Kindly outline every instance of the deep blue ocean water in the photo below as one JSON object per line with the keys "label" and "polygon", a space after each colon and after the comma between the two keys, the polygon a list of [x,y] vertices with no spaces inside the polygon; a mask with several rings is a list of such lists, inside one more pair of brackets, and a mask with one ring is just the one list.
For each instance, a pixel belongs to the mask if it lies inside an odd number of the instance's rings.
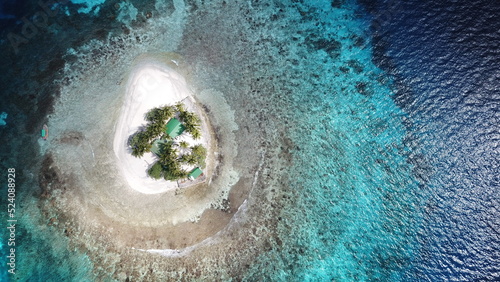
{"label": "deep blue ocean water", "polygon": [[384,1],[371,6],[373,14],[386,13],[387,21],[379,20],[376,43],[378,51],[375,60],[397,78],[399,87],[396,100],[398,104],[410,117],[411,138],[417,142],[418,152],[426,160],[424,165],[415,160],[417,174],[428,192],[423,224],[419,232],[418,258],[415,262],[415,272],[410,277],[416,280],[439,281],[492,281],[500,279],[500,240],[498,215],[499,193],[499,162],[500,74],[499,69],[500,23],[498,19],[500,5],[493,1],[442,1],[438,3],[414,1],[399,3]]}
{"label": "deep blue ocean water", "polygon": [[[263,253],[243,275],[249,280],[265,279],[280,281],[498,281],[500,277],[500,146],[500,33],[500,5],[494,1],[397,2],[388,0],[357,3],[346,1],[316,2],[303,5],[315,10],[313,18],[299,24],[311,29],[319,28],[307,42],[309,58],[291,69],[298,81],[290,99],[296,110],[297,124],[306,124],[304,128],[291,128],[289,137],[295,145],[293,174],[288,174],[291,205],[282,208],[279,227],[282,247]],[[6,60],[2,67],[0,111],[8,113],[2,132],[1,168],[36,165],[36,161],[28,161],[36,152],[36,139],[31,137],[43,122],[53,102],[51,81],[62,63],[58,58],[66,49],[123,27],[108,18],[95,16],[95,10],[89,10],[89,14],[77,14],[81,6],[68,4],[68,16],[53,17],[56,32],[42,32],[32,41],[19,47],[20,55],[15,55],[7,39],[8,32],[19,32],[22,16],[40,10],[35,2],[3,1],[0,11],[2,50]],[[66,240],[56,235],[41,236],[22,225],[18,231],[20,257],[29,257],[18,263],[29,273],[23,276],[26,281],[83,280],[92,264],[83,254],[75,254],[65,248]],[[34,189],[20,190],[18,197],[21,206],[35,203],[23,201]],[[1,281],[8,281],[6,265],[2,263]],[[2,233],[2,258],[7,254],[5,243],[6,234]],[[20,181],[30,176],[19,174]],[[104,4],[99,13],[107,13]],[[2,207],[7,202],[2,194]],[[2,210],[2,222],[6,216]]]}

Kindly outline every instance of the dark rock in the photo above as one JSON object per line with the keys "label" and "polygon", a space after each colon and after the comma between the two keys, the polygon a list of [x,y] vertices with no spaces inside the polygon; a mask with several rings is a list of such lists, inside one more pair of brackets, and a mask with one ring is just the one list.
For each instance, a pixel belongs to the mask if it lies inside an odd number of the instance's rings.
{"label": "dark rock", "polygon": [[53,158],[51,154],[47,154],[42,162],[38,177],[39,186],[41,189],[41,197],[46,198],[50,197],[52,190],[56,189],[61,186],[62,182],[56,169],[53,165],[54,163]]}
{"label": "dark rock", "polygon": [[362,37],[355,35],[353,36],[354,46],[359,48],[364,46],[365,44],[365,39]]}
{"label": "dark rock", "polygon": [[58,58],[51,60],[49,64],[48,68],[51,72],[55,72],[63,68],[65,64],[65,61],[61,58]]}
{"label": "dark rock", "polygon": [[339,70],[344,73],[348,73],[349,72],[349,68],[345,67],[339,67]]}
{"label": "dark rock", "polygon": [[60,143],[71,145],[78,145],[85,139],[84,135],[80,132],[76,131],[72,131],[65,133],[59,140]]}
{"label": "dark rock", "polygon": [[356,60],[350,60],[348,61],[347,62],[348,66],[352,68],[356,73],[361,73],[363,70],[363,66]]}
{"label": "dark rock", "polygon": [[343,2],[342,0],[332,0],[331,4],[332,8],[340,8],[342,6]]}
{"label": "dark rock", "polygon": [[360,94],[365,96],[369,96],[373,94],[373,91],[367,87],[369,86],[364,82],[358,82],[356,85],[356,89]]}
{"label": "dark rock", "polygon": [[308,43],[310,47],[311,47],[318,50],[323,50],[329,54],[331,58],[335,59],[339,57],[340,56],[342,44],[339,42],[333,39],[328,39],[322,38],[318,39],[314,39],[310,37],[306,37],[306,43]]}

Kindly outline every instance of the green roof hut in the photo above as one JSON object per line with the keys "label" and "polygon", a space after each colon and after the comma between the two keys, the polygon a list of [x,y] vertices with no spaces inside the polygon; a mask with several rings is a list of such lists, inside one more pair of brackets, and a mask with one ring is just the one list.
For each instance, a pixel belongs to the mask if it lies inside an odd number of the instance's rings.
{"label": "green roof hut", "polygon": [[150,149],[155,155],[159,156],[160,150],[160,146],[165,143],[167,143],[167,141],[166,140],[156,139],[153,143],[151,149]]}
{"label": "green roof hut", "polygon": [[185,129],[184,125],[177,119],[172,117],[166,125],[166,127],[165,132],[172,138],[174,138],[182,134]]}
{"label": "green roof hut", "polygon": [[191,171],[188,175],[189,178],[191,178],[195,179],[200,176],[200,175],[204,173],[203,172],[199,167],[197,167]]}

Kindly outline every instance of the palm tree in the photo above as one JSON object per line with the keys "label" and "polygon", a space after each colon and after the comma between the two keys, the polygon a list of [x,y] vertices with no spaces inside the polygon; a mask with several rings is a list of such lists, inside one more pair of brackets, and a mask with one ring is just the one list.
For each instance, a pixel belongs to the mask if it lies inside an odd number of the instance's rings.
{"label": "palm tree", "polygon": [[189,146],[189,144],[185,141],[179,141],[181,142],[177,143],[178,149],[179,147],[179,151],[182,155],[183,154],[188,150]]}
{"label": "palm tree", "polygon": [[163,106],[165,107],[161,108],[161,118],[165,121],[173,117],[174,115],[174,108],[171,106]]}
{"label": "palm tree", "polygon": [[182,169],[181,168],[178,172],[178,178],[187,178],[188,174],[188,172],[186,170]]}
{"label": "palm tree", "polygon": [[179,117],[183,123],[186,132],[190,133],[193,137],[195,139],[199,139],[201,135],[200,132],[200,128],[201,120],[193,113],[189,112],[185,111],[187,112],[180,112]]}
{"label": "palm tree", "polygon": [[157,124],[164,125],[168,119],[169,119],[174,116],[174,108],[171,106],[163,106],[165,107],[158,108],[154,108],[149,111],[145,114],[145,118],[148,122],[148,126],[154,125]]}
{"label": "palm tree", "polygon": [[179,144],[180,148],[185,149],[186,149],[190,146],[189,145],[186,141],[180,141]]}
{"label": "palm tree", "polygon": [[180,167],[180,163],[175,160],[164,166],[163,174],[165,179],[168,180],[176,180],[183,177],[187,176],[187,172]]}
{"label": "palm tree", "polygon": [[196,161],[194,162],[200,166],[200,167],[204,167],[205,165],[205,161],[207,150],[200,144],[199,144],[191,147],[191,152],[192,158]]}
{"label": "palm tree", "polygon": [[149,141],[153,140],[156,136],[155,127],[150,125],[146,127],[145,131],[143,131],[143,138],[149,142]]}
{"label": "palm tree", "polygon": [[196,145],[195,145],[191,147],[192,153],[196,155],[200,155],[201,156],[206,154],[206,150],[203,145],[199,144],[198,144]]}
{"label": "palm tree", "polygon": [[160,144],[159,151],[159,158],[165,160],[165,164],[166,163],[169,161],[167,160],[171,160],[175,158],[177,153],[175,148],[172,147],[173,143],[171,142],[165,142],[162,144]]}
{"label": "palm tree", "polygon": [[186,124],[194,126],[199,126],[201,120],[193,113],[185,111],[186,112],[181,112],[179,115],[179,117],[185,125]]}
{"label": "palm tree", "polygon": [[146,113],[144,117],[146,121],[152,122],[156,120],[157,118],[159,108],[154,108],[152,109]]}
{"label": "palm tree", "polygon": [[183,154],[179,159],[179,161],[190,165],[193,165],[197,163],[197,161],[194,155],[192,154]]}
{"label": "palm tree", "polygon": [[197,140],[201,138],[201,134],[199,130],[197,129],[193,130],[190,133],[195,140]]}
{"label": "palm tree", "polygon": [[162,166],[159,162],[155,162],[152,167],[148,169],[148,175],[154,179],[159,179],[161,178],[163,174],[163,170]]}
{"label": "palm tree", "polygon": [[[191,153],[189,153],[189,143],[182,141],[176,144],[165,132],[166,121],[173,117],[177,112],[179,118],[183,124],[186,132],[190,134],[197,140],[201,137],[200,127],[201,121],[194,113],[186,111],[185,106],[180,102],[173,106],[163,106],[158,108],[154,108],[145,114],[145,118],[148,122],[147,126],[129,137],[129,145],[132,150],[132,155],[136,157],[142,157],[145,153],[150,151],[153,143],[157,138],[170,140],[160,145],[158,156],[158,161],[148,170],[148,174],[154,179],[158,179],[162,177],[168,180],[178,180],[176,179],[187,177],[188,173],[181,168],[181,163],[186,163],[192,165],[197,164],[203,168],[205,164],[206,149],[202,146],[198,145],[191,147]],[[182,156],[178,157],[178,152],[177,148],[182,151]]]}
{"label": "palm tree", "polygon": [[131,147],[132,151],[132,155],[136,157],[141,157],[143,156],[145,152],[149,152],[152,146],[148,137],[147,133],[143,131],[140,131],[130,137],[129,140],[129,146]]}
{"label": "palm tree", "polygon": [[184,112],[186,112],[184,105],[180,102],[178,102],[175,106],[176,110],[182,114]]}

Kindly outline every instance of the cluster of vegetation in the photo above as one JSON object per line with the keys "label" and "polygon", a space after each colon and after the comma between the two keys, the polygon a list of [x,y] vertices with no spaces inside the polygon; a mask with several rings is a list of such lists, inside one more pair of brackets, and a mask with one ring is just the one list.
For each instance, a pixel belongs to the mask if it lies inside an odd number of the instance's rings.
{"label": "cluster of vegetation", "polygon": [[179,103],[174,106],[166,106],[158,108],[155,108],[146,113],[145,118],[148,122],[146,127],[129,137],[129,144],[132,150],[132,155],[136,157],[142,157],[145,153],[150,151],[153,143],[157,139],[172,139],[165,132],[165,128],[167,121],[174,117],[177,113],[179,119],[185,128],[186,132],[192,135],[195,140],[200,138],[201,136],[200,128],[201,120],[193,113],[186,111],[183,104]]}
{"label": "cluster of vegetation", "polygon": [[201,136],[200,128],[201,120],[194,113],[186,111],[184,107],[181,103],[175,104],[175,108],[179,114],[177,115],[184,126],[186,132],[192,135],[192,136],[195,140],[200,138]]}
{"label": "cluster of vegetation", "polygon": [[190,148],[191,153],[183,154],[179,159],[179,161],[190,165],[196,165],[200,167],[205,167],[205,157],[207,152],[205,148],[201,145],[199,144],[200,145],[195,145],[191,147]]}
{"label": "cluster of vegetation", "polygon": [[160,108],[155,108],[146,113],[145,118],[148,122],[145,128],[132,135],[129,139],[129,145],[132,150],[132,155],[136,157],[142,157],[145,153],[150,151],[153,143],[156,139],[160,138],[161,139],[169,137],[165,132],[165,127],[168,120],[174,117],[175,113],[175,108],[171,106],[165,106]]}
{"label": "cluster of vegetation", "polygon": [[129,145],[132,151],[132,155],[136,157],[142,157],[145,153],[150,152],[154,142],[158,139],[167,141],[159,144],[158,161],[148,170],[148,174],[155,179],[163,178],[167,180],[175,180],[187,177],[188,172],[181,168],[182,164],[193,165],[205,167],[206,149],[201,145],[195,145],[191,147],[186,142],[182,141],[178,143],[174,142],[165,131],[166,123],[176,115],[184,127],[184,131],[190,134],[195,139],[199,139],[201,136],[200,128],[201,120],[193,113],[187,111],[180,102],[174,106],[165,106],[153,109],[146,113],[145,118],[148,123],[144,128],[129,137]]}
{"label": "cluster of vegetation", "polygon": [[[158,161],[154,163],[152,167],[147,171],[151,178],[158,179],[163,178],[166,180],[175,180],[188,177],[188,172],[181,167],[182,164],[193,165],[201,167],[205,167],[206,149],[201,145],[196,145],[189,147],[186,142],[181,142],[177,144],[173,142],[166,142],[161,144],[158,156]],[[176,147],[182,148],[184,153],[179,154],[179,151]]]}
{"label": "cluster of vegetation", "polygon": [[181,164],[178,159],[177,152],[172,143],[173,142],[166,142],[160,145],[158,157],[158,161],[154,163],[152,167],[148,171],[148,173],[152,178],[157,179],[163,178],[167,180],[174,180],[187,177],[188,172],[181,168]]}

